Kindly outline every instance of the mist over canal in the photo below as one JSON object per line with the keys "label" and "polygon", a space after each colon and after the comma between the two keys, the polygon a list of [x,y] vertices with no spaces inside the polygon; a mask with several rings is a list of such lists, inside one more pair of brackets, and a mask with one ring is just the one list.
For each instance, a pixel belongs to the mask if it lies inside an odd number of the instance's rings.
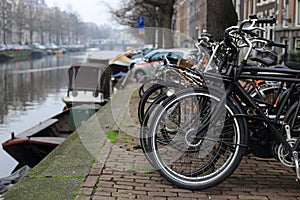
{"label": "mist over canal", "polygon": [[[13,131],[16,135],[17,134],[62,111],[64,104],[61,99],[64,94],[66,93],[68,81],[67,70],[72,64],[85,62],[86,58],[86,53],[73,53],[59,56],[54,55],[45,57],[40,59],[19,62],[5,63],[0,63],[0,89],[1,93],[0,98],[0,142],[2,143],[10,138]],[[0,178],[10,175],[11,172],[18,163],[3,150],[1,145],[0,150]]]}

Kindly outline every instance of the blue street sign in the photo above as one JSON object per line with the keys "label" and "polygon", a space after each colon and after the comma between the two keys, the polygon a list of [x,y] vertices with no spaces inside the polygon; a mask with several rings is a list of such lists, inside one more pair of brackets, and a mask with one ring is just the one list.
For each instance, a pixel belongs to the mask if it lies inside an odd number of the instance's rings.
{"label": "blue street sign", "polygon": [[144,28],[144,17],[142,16],[138,16],[138,20],[137,18],[138,24],[138,28]]}

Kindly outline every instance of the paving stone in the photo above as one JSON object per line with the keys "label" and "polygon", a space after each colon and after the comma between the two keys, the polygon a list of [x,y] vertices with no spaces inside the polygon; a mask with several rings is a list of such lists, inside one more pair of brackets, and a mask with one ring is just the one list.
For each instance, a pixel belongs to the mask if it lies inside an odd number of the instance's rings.
{"label": "paving stone", "polygon": [[261,196],[247,195],[239,195],[238,198],[242,200],[268,200],[270,199],[266,196]]}
{"label": "paving stone", "polygon": [[94,187],[97,183],[99,176],[98,175],[96,176],[88,176],[85,181],[83,185],[85,187]]}
{"label": "paving stone", "polygon": [[75,199],[76,200],[90,200],[90,196],[81,195],[77,195]]}
{"label": "paving stone", "polygon": [[[139,128],[136,124],[138,118],[136,114],[139,98],[137,94],[133,92],[133,97],[129,101],[129,105],[125,106],[121,114],[117,119],[117,124],[112,128],[119,131],[118,140],[117,144],[106,143],[97,159],[100,164],[96,163],[90,172],[83,186],[91,186],[95,182],[93,193],[90,197],[93,200],[99,200],[111,199],[120,200],[124,199],[163,200],[189,200],[193,199],[230,200],[238,199],[247,200],[282,199],[289,200],[300,199],[299,194],[300,185],[294,182],[295,174],[292,169],[283,166],[280,162],[275,159],[266,159],[258,158],[250,154],[244,157],[235,172],[226,180],[215,187],[199,191],[195,191],[179,188],[173,185],[162,177],[159,173],[153,170],[140,149],[135,150],[133,147],[139,143]],[[79,195],[75,199],[85,198],[87,196]],[[99,182],[95,181],[98,175]],[[133,139],[127,139],[133,137]]]}

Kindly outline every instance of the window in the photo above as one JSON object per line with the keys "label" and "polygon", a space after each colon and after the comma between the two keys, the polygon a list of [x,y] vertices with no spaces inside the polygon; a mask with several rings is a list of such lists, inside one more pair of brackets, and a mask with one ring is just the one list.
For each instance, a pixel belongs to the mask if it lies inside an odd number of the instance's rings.
{"label": "window", "polygon": [[297,0],[296,3],[296,10],[295,14],[296,12],[296,18],[295,16],[296,20],[296,26],[300,26],[300,0]]}
{"label": "window", "polygon": [[295,48],[300,46],[300,38],[296,38],[295,41],[294,49]]}
{"label": "window", "polygon": [[158,53],[152,56],[149,61],[150,62],[160,61],[164,59],[164,57],[170,52],[161,52],[159,53]]}
{"label": "window", "polygon": [[283,26],[286,27],[288,26],[289,18],[289,4],[288,0],[284,0],[283,3]]}

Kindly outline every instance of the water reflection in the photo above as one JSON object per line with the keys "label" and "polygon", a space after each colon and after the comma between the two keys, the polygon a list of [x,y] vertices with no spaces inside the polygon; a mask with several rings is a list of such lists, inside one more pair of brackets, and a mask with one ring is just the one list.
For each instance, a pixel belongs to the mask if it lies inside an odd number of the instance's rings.
{"label": "water reflection", "polygon": [[[16,134],[29,128],[41,121],[46,119],[56,114],[62,110],[64,105],[60,98],[65,94],[67,87],[67,69],[73,64],[83,62],[85,61],[85,54],[69,54],[61,56],[51,56],[36,60],[32,60],[20,62],[0,64],[0,89],[1,93],[0,98],[0,143],[10,138],[11,131],[16,133]],[[12,162],[3,151],[1,145],[0,152],[1,165],[0,168],[0,177],[8,175],[13,167],[11,165],[16,163]],[[9,163],[5,160],[10,160]]]}

